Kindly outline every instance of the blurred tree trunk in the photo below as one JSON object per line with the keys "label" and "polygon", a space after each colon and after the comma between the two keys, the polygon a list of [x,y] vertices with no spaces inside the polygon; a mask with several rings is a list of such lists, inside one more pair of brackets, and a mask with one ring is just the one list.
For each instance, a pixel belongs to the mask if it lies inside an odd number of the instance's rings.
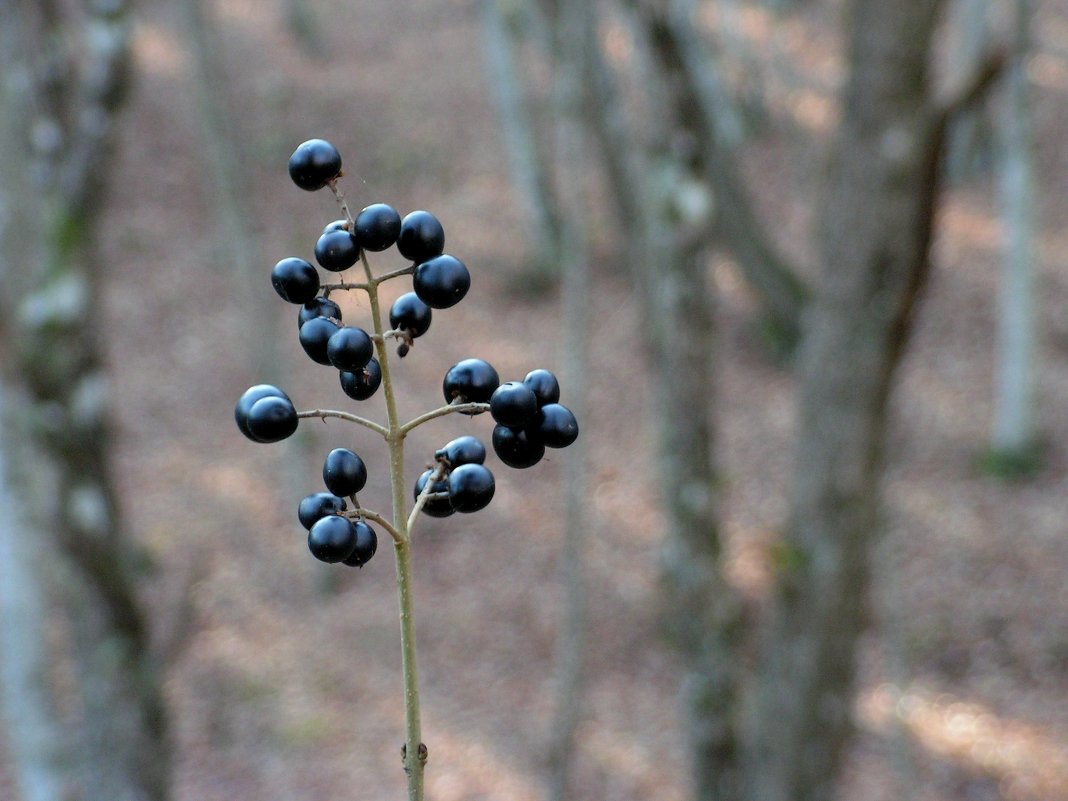
{"label": "blurred tree trunk", "polygon": [[1035,225],[1033,202],[1034,190],[1029,79],[1027,75],[1027,57],[1030,51],[1030,24],[1033,13],[1032,0],[1016,0],[1012,58],[1004,78],[1002,106],[999,111],[1000,155],[1000,187],[1004,248],[1002,280],[998,305],[995,412],[991,444],[991,462],[1016,471],[1033,467],[1034,430],[1033,425],[1034,386],[1033,379],[1035,302],[1034,297],[1035,254],[1034,249]]}
{"label": "blurred tree trunk", "polygon": [[694,95],[694,86],[674,44],[664,3],[632,3],[639,46],[648,49],[648,74],[642,78],[648,108],[641,127],[626,119],[615,82],[592,26],[586,52],[590,58],[587,103],[595,136],[601,144],[606,173],[624,221],[626,261],[635,265],[641,316],[649,350],[655,417],[657,421],[658,483],[669,525],[660,563],[665,596],[664,623],[683,660],[682,699],[695,798],[733,800],[738,787],[739,663],[734,651],[742,634],[742,607],[738,595],[724,577],[717,517],[717,485],[714,454],[715,383],[713,379],[714,302],[708,279],[709,255],[714,242],[713,191],[706,149],[694,145],[706,131]]}
{"label": "blurred tree trunk", "polygon": [[[561,375],[568,406],[579,419],[586,420],[586,392],[587,358],[591,300],[588,237],[587,189],[580,180],[574,183],[571,176],[580,175],[587,158],[585,119],[586,60],[584,50],[594,18],[589,3],[559,3],[552,21],[553,45],[553,106],[555,121],[555,166],[565,191],[560,191],[559,269],[561,276],[563,370]],[[565,538],[559,561],[564,604],[554,660],[556,691],[554,718],[549,731],[546,788],[547,801],[565,801],[570,797],[569,782],[575,755],[575,735],[582,717],[588,622],[585,554],[591,520],[587,508],[587,435],[574,442],[566,455],[562,489],[565,511]]]}
{"label": "blurred tree trunk", "polygon": [[702,169],[714,192],[714,225],[720,242],[733,258],[741,275],[756,294],[763,308],[765,336],[776,352],[785,355],[793,352],[800,334],[801,317],[809,292],[794,268],[778,251],[756,213],[738,165],[738,150],[742,137],[740,116],[718,76],[719,70],[705,40],[701,37],[695,21],[698,4],[693,0],[627,0],[645,14],[654,7],[658,18],[658,45],[663,57],[673,63],[680,91],[686,95],[691,121],[688,133],[703,152],[701,158]]}
{"label": "blurred tree trunk", "polygon": [[538,11],[521,3],[504,0],[479,0],[478,5],[481,19],[489,88],[495,101],[512,181],[518,193],[521,207],[527,216],[533,267],[554,276],[559,274],[557,262],[560,253],[561,223],[557,202],[552,190],[551,161],[543,151],[536,136],[537,127],[531,107],[530,86],[519,77],[519,32],[524,16],[529,18]]}
{"label": "blurred tree trunk", "polygon": [[[100,258],[96,244],[96,223],[103,201],[116,121],[128,78],[128,19],[121,0],[95,0],[77,8],[53,2],[23,3],[0,0],[5,37],[1,116],[19,122],[4,128],[14,141],[4,141],[0,202],[5,210],[0,268],[6,291],[0,303],[0,373],[4,387],[5,425],[2,446],[9,481],[15,467],[24,481],[7,486],[21,500],[20,518],[41,512],[20,536],[35,538],[40,551],[20,565],[29,604],[47,588],[63,613],[64,647],[78,685],[76,724],[66,719],[49,725],[67,727],[78,788],[75,797],[89,801],[160,801],[167,798],[170,762],[161,668],[152,652],[148,622],[135,590],[148,562],[122,526],[108,455],[107,381],[98,339]],[[29,732],[9,725],[14,756],[33,760],[36,744],[18,741]],[[16,768],[28,797],[27,768],[25,764]],[[0,626],[19,626],[22,621],[3,618]],[[19,632],[8,632],[0,641],[7,643]]]}
{"label": "blurred tree trunk", "polygon": [[939,0],[911,0],[890,4],[875,0],[858,0],[852,8],[848,85],[843,98],[842,117],[828,174],[820,230],[823,268],[805,324],[799,368],[800,394],[799,436],[789,519],[779,554],[777,598],[763,653],[756,700],[756,743],[749,768],[750,798],[766,801],[819,801],[831,797],[852,723],[855,648],[866,619],[871,554],[878,526],[877,512],[888,396],[908,337],[913,309],[925,282],[945,121],[929,90],[930,45]]}

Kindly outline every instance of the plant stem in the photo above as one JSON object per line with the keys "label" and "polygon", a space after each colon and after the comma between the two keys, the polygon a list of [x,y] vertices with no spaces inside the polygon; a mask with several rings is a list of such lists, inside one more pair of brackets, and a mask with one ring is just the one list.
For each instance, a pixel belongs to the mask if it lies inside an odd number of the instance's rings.
{"label": "plant stem", "polygon": [[423,801],[423,770],[426,759],[426,751],[421,740],[420,710],[413,606],[410,527],[407,519],[403,449],[405,434],[399,422],[378,294],[379,279],[374,277],[365,254],[360,254],[367,281],[366,286],[375,336],[374,341],[381,370],[387,417],[386,439],[390,456],[390,475],[392,491],[392,509],[397,576],[404,690],[405,726],[404,768],[407,778],[408,801]]}

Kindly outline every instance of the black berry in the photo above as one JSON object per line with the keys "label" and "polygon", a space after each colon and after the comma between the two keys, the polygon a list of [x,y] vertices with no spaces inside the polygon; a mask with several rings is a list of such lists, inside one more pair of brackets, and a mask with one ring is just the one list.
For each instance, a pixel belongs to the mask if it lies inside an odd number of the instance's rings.
{"label": "black berry", "polygon": [[[428,498],[421,511],[431,517],[443,518],[452,515],[455,511],[447,497]],[[416,481],[413,494],[416,502],[434,471],[428,468]],[[432,484],[431,493],[442,493],[447,494],[448,490],[447,481],[443,479]]]}
{"label": "black berry", "polygon": [[492,445],[495,452],[502,462],[511,467],[519,469],[528,468],[540,461],[544,454],[545,446],[535,432],[520,428],[512,428],[498,424],[494,429],[492,435]]}
{"label": "black berry", "polygon": [[500,384],[497,372],[489,363],[481,359],[471,358],[457,363],[448,370],[443,380],[443,391],[446,402],[473,402],[486,403]]}
{"label": "black berry", "polygon": [[342,229],[323,233],[316,242],[314,251],[317,261],[324,269],[334,272],[341,272],[353,266],[360,259],[360,248],[355,237],[349,232]]}
{"label": "black berry", "polygon": [[262,398],[271,397],[279,397],[289,401],[288,395],[276,386],[265,384],[260,384],[249,388],[244,392],[235,405],[234,413],[236,424],[243,435],[254,441],[258,441],[252,434],[248,427],[248,415],[253,405]]}
{"label": "black berry", "polygon": [[560,395],[560,388],[556,376],[550,371],[539,368],[528,373],[522,382],[534,392],[539,407],[549,404],[558,402]]}
{"label": "black berry", "polygon": [[486,457],[486,449],[483,443],[474,436],[465,435],[451,441],[435,453],[435,458],[443,460],[451,467],[456,467],[466,464],[482,464]]}
{"label": "black berry", "polygon": [[463,299],[469,288],[471,281],[469,271],[463,263],[451,255],[443,254],[418,264],[413,275],[413,287],[415,292],[429,307],[443,309],[453,306]]}
{"label": "black berry", "polygon": [[395,300],[390,309],[389,318],[391,327],[396,330],[406,331],[412,338],[416,338],[424,334],[429,329],[432,318],[432,310],[413,291],[402,295]]}
{"label": "black berry", "polygon": [[323,229],[321,234],[324,234],[335,231],[343,230],[347,231],[349,228],[349,224],[347,219],[339,219],[327,224]]}
{"label": "black berry", "polygon": [[495,421],[503,425],[514,427],[521,427],[530,421],[536,414],[538,409],[537,397],[533,391],[523,383],[512,381],[500,385],[493,393],[489,401],[491,414]]}
{"label": "black berry", "polygon": [[363,369],[350,372],[345,370],[339,373],[341,386],[345,394],[355,400],[361,401],[366,400],[374,395],[381,383],[381,369],[377,359],[372,358]]}
{"label": "black berry", "polygon": [[366,523],[362,521],[354,521],[353,525],[356,535],[356,542],[355,547],[351,554],[343,560],[343,564],[354,567],[361,567],[373,557],[377,548],[377,536],[374,530]]}
{"label": "black berry", "polygon": [[464,464],[452,470],[449,474],[447,484],[450,505],[458,512],[469,513],[478,511],[486,507],[494,496],[495,482],[492,473],[482,464]]}
{"label": "black berry", "polygon": [[298,520],[305,529],[309,529],[320,519],[329,515],[336,515],[343,511],[347,508],[345,500],[327,492],[318,492],[307,496],[300,501],[298,508]]}
{"label": "black berry", "polygon": [[340,174],[342,166],[341,156],[333,145],[321,139],[311,139],[299,145],[289,159],[288,168],[291,179],[298,187],[307,191],[317,191]]}
{"label": "black berry", "polygon": [[330,338],[339,330],[339,326],[328,318],[322,317],[315,317],[302,324],[299,331],[299,341],[308,356],[318,363],[326,365],[330,364],[327,349]]}
{"label": "black berry", "polygon": [[338,369],[351,372],[363,369],[372,357],[374,352],[373,343],[366,331],[357,327],[346,326],[337,330],[329,339],[327,343],[327,356],[330,363]]}
{"label": "black berry", "polygon": [[308,545],[311,552],[314,557],[324,562],[333,563],[341,562],[351,555],[357,544],[357,533],[355,527],[351,521],[344,517],[332,515],[322,518],[313,524],[308,535]]}
{"label": "black berry", "polygon": [[303,304],[315,298],[319,290],[320,284],[319,276],[313,265],[302,259],[293,257],[281,260],[273,268],[271,274],[272,285],[279,296],[285,301],[296,304]]}
{"label": "black berry", "polygon": [[306,322],[317,317],[330,318],[339,323],[342,319],[341,310],[337,303],[327,298],[318,297],[310,300],[303,305],[299,311],[298,316],[298,329]]}
{"label": "black berry", "polygon": [[299,421],[296,410],[288,397],[269,396],[256,401],[250,408],[247,418],[247,427],[252,439],[257,442],[266,443],[277,442],[290,436],[297,429]]}
{"label": "black berry", "polygon": [[355,220],[355,234],[360,246],[369,251],[376,252],[386,250],[396,242],[401,229],[401,219],[399,213],[391,206],[381,203],[377,203],[366,207],[357,216]]}
{"label": "black berry", "polygon": [[324,461],[323,474],[323,480],[328,490],[333,494],[340,497],[346,497],[357,494],[365,486],[367,479],[367,471],[364,462],[357,454],[350,450],[342,448],[338,448],[331,451]]}
{"label": "black berry", "polygon": [[444,248],[445,236],[443,227],[436,217],[427,211],[417,210],[406,215],[402,221],[396,246],[403,257],[415,263],[421,263],[442,253]]}
{"label": "black berry", "polygon": [[530,427],[536,429],[539,436],[547,447],[556,448],[563,448],[569,446],[577,439],[579,432],[577,420],[572,412],[564,406],[557,403],[552,403],[544,406],[540,409],[534,423]]}

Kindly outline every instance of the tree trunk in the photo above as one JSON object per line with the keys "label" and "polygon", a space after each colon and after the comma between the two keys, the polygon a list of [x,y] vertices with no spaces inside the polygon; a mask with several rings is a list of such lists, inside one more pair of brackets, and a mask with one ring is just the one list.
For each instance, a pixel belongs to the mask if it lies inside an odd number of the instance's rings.
{"label": "tree trunk", "polygon": [[749,772],[751,798],[766,801],[823,801],[832,796],[844,746],[851,732],[855,646],[865,622],[871,550],[876,537],[878,488],[883,462],[883,440],[889,391],[910,330],[910,316],[926,277],[943,126],[932,105],[928,87],[929,45],[936,19],[938,0],[909,0],[891,4],[875,0],[857,0],[851,21],[850,72],[821,221],[822,274],[806,317],[800,361],[799,440],[788,524],[779,553],[777,599],[763,653],[756,700],[756,735]]}
{"label": "tree trunk", "polygon": [[740,664],[737,651],[744,635],[741,598],[725,578],[719,528],[715,460],[714,299],[708,280],[708,263],[713,237],[712,225],[714,182],[710,182],[709,150],[684,146],[708,134],[687,66],[676,47],[669,3],[642,3],[635,7],[651,55],[651,93],[662,99],[661,122],[644,165],[642,246],[636,250],[648,275],[645,318],[650,324],[653,346],[655,416],[658,422],[659,481],[670,528],[660,556],[667,633],[683,658],[681,691],[694,797],[711,801],[735,801],[740,790],[739,732],[740,716]]}
{"label": "tree trunk", "polygon": [[[561,273],[563,368],[561,378],[566,391],[567,405],[579,419],[586,419],[587,339],[589,335],[590,277],[585,186],[569,179],[579,174],[586,157],[584,99],[587,63],[583,53],[595,18],[588,3],[569,3],[558,6],[552,28],[554,39],[554,112],[556,127],[555,165],[568,190],[556,193],[560,200],[560,236],[559,269]],[[549,736],[546,784],[547,801],[566,801],[570,796],[570,778],[576,754],[575,735],[582,717],[588,621],[585,555],[591,521],[587,508],[587,437],[581,437],[569,448],[564,467],[565,540],[559,560],[564,602],[554,662],[556,685],[555,710]]]}
{"label": "tree trunk", "polygon": [[[479,0],[489,88],[495,100],[513,183],[519,194],[522,208],[529,217],[530,245],[534,268],[549,270],[549,274],[556,275],[561,233],[559,214],[551,186],[549,161],[541,150],[535,134],[536,129],[526,88],[518,73],[518,49],[516,15],[523,13],[522,4],[511,4],[505,9],[503,0]],[[526,13],[537,13],[529,8]]]}
{"label": "tree trunk", "polygon": [[1004,78],[1004,93],[999,123],[1001,144],[1000,185],[1004,238],[1004,264],[998,305],[995,414],[991,443],[991,459],[1005,468],[1026,469],[1033,460],[1034,432],[1033,428],[1034,294],[1034,246],[1035,224],[1033,205],[1034,184],[1031,154],[1030,106],[1026,59],[1030,49],[1029,27],[1032,14],[1031,0],[1016,0],[1016,29],[1011,63]]}
{"label": "tree trunk", "polygon": [[47,468],[19,487],[28,508],[44,511],[35,521],[38,541],[48,550],[49,574],[70,635],[65,644],[78,683],[79,725],[67,728],[75,739],[80,798],[90,801],[160,801],[167,798],[170,761],[160,668],[151,653],[149,627],[135,587],[148,561],[123,528],[108,460],[107,384],[97,332],[99,260],[95,239],[96,217],[102,205],[115,122],[127,78],[128,22],[122,2],[87,3],[83,11],[57,5],[5,2],[0,2],[0,17],[13,42],[1,55],[4,76],[14,76],[4,91],[2,115],[19,121],[12,146],[2,151],[3,204],[29,214],[34,224],[5,228],[0,269],[7,291],[1,302],[0,366],[9,421],[1,441],[6,459],[19,452]]}

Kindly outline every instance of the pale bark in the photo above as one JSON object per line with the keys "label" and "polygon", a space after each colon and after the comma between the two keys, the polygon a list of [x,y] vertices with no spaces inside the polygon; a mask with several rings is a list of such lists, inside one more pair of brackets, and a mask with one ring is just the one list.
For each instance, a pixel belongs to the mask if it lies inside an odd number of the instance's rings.
{"label": "pale bark", "polygon": [[536,266],[546,268],[555,273],[560,244],[560,217],[552,187],[549,162],[535,135],[536,129],[529,90],[519,76],[517,22],[515,17],[524,12],[520,4],[507,4],[502,0],[479,0],[488,85],[495,102],[509,168],[523,210],[526,215],[530,249]]}
{"label": "pale bark", "polygon": [[1035,228],[1030,95],[1026,61],[1030,48],[1029,24],[1033,13],[1031,0],[1016,0],[1016,18],[1012,60],[1004,77],[1004,94],[999,116],[1000,150],[1000,191],[1004,237],[1002,280],[998,303],[995,399],[995,416],[991,442],[993,456],[1017,460],[1022,466],[1034,445],[1034,385],[1033,370],[1035,343]]}
{"label": "pale bark", "polygon": [[755,292],[767,316],[768,332],[784,352],[791,351],[799,335],[801,315],[808,296],[807,288],[767,235],[766,227],[759,219],[738,166],[738,148],[742,136],[737,113],[718,76],[718,69],[706,42],[700,36],[694,22],[695,4],[690,0],[655,2],[648,0],[627,0],[638,14],[647,20],[654,13],[658,20],[656,47],[675,65],[677,92],[684,94],[689,118],[689,132],[701,151],[702,179],[708,181],[714,193],[714,228],[720,242],[733,257],[742,276]]}
{"label": "pale bark", "polygon": [[687,68],[674,44],[670,9],[663,4],[647,3],[635,7],[650,58],[650,93],[662,99],[661,122],[651,138],[652,147],[636,163],[642,164],[640,242],[631,252],[639,256],[647,275],[644,319],[649,322],[652,346],[654,400],[658,430],[658,475],[669,528],[660,557],[667,633],[682,656],[681,698],[685,717],[685,746],[688,752],[694,797],[714,801],[731,801],[739,797],[740,662],[736,651],[743,638],[743,610],[740,597],[724,576],[723,547],[718,528],[718,496],[715,458],[714,303],[707,270],[712,241],[713,192],[707,150],[683,145],[707,134]]}
{"label": "pale bark", "polygon": [[871,551],[878,527],[878,494],[888,397],[909,330],[911,315],[926,275],[944,119],[933,111],[928,84],[929,45],[936,18],[937,0],[914,0],[889,5],[878,0],[860,0],[854,5],[849,53],[850,76],[843,103],[843,116],[828,177],[820,233],[823,269],[806,319],[799,368],[799,435],[789,520],[780,551],[776,604],[763,651],[756,702],[756,741],[749,768],[750,797],[768,801],[819,801],[832,797],[844,747],[851,733],[855,647],[866,620]]}
{"label": "pale bark", "polygon": [[[580,169],[586,158],[584,106],[587,62],[584,51],[594,19],[589,4],[568,2],[559,8],[553,21],[554,57],[555,163],[565,191],[560,191],[560,249],[563,349],[561,380],[566,404],[580,421],[586,419],[586,378],[591,295],[585,186],[571,178],[584,172]],[[582,718],[588,624],[586,549],[591,521],[587,500],[588,434],[569,446],[565,458],[562,492],[565,510],[565,537],[558,564],[563,588],[563,609],[554,657],[555,709],[548,740],[546,795],[547,801],[566,801],[570,796],[570,778],[577,751],[574,737]]]}
{"label": "pale bark", "polygon": [[[106,380],[96,326],[100,266],[94,233],[103,198],[116,120],[127,78],[128,26],[124,3],[99,1],[78,10],[59,5],[0,2],[0,18],[15,41],[2,55],[5,74],[16,77],[4,95],[4,112],[14,113],[16,142],[1,153],[5,207],[15,204],[33,223],[5,229],[0,267],[8,291],[0,302],[0,315],[9,326],[0,339],[0,356],[8,418],[19,422],[6,428],[1,444],[8,459],[13,451],[28,454],[45,468],[18,487],[27,508],[42,512],[21,536],[34,537],[49,560],[54,604],[62,612],[70,634],[65,643],[79,692],[78,725],[62,721],[76,746],[65,754],[77,775],[78,796],[89,801],[160,801],[168,796],[169,753],[160,669],[152,655],[147,621],[135,588],[147,560],[123,528],[108,460],[110,435]],[[22,576],[33,593],[35,573]]]}

